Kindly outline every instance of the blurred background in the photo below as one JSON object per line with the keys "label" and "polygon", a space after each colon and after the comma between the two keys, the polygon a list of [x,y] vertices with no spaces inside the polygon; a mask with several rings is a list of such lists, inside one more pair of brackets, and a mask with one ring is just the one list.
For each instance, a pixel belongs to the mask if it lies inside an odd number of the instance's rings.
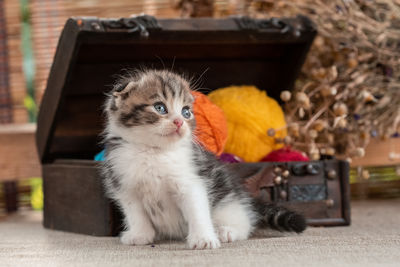
{"label": "blurred background", "polygon": [[[41,172],[36,150],[34,135],[36,118],[60,34],[66,20],[72,16],[89,16],[118,18],[143,13],[161,18],[186,17],[224,17],[232,15],[244,15],[256,17],[280,17],[301,14],[309,16],[318,27],[319,35],[315,40],[301,74],[296,84],[295,92],[303,92],[309,100],[316,92],[332,96],[337,108],[345,105],[346,113],[339,116],[328,115],[337,112],[332,104],[332,111],[319,105],[307,106],[304,100],[284,106],[288,114],[287,121],[300,123],[311,118],[302,116],[301,110],[314,114],[327,114],[318,119],[319,126],[330,125],[346,128],[346,132],[333,130],[324,136],[327,146],[317,147],[301,138],[302,132],[296,136],[296,132],[288,132],[300,141],[302,150],[314,159],[319,159],[323,153],[348,160],[352,165],[351,175],[352,197],[359,199],[400,197],[400,143],[399,139],[400,105],[399,87],[400,67],[400,0],[366,1],[338,1],[298,0],[290,1],[256,0],[97,0],[0,0],[0,215],[20,209],[42,209]],[[295,109],[300,112],[288,112]]]}

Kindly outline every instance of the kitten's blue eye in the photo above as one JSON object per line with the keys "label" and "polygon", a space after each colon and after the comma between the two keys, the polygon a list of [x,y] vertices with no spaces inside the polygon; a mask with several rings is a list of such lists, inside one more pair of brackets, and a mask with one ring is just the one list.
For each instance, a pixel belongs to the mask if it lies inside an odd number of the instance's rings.
{"label": "kitten's blue eye", "polygon": [[182,113],[181,111],[183,117],[187,119],[189,119],[191,116],[191,112],[189,107],[183,107],[182,109]]}
{"label": "kitten's blue eye", "polygon": [[158,113],[163,114],[167,114],[168,112],[166,107],[163,103],[159,102],[158,102],[154,104],[154,107]]}

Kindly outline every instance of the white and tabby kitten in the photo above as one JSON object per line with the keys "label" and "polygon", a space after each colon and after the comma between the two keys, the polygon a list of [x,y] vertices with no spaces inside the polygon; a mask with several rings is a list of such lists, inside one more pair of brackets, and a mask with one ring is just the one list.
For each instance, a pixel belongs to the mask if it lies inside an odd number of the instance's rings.
{"label": "white and tabby kitten", "polygon": [[145,245],[161,239],[186,239],[189,247],[195,249],[220,248],[220,242],[230,242],[247,239],[256,227],[264,227],[268,225],[275,229],[300,232],[305,229],[305,219],[300,215],[272,204],[266,205],[253,201],[243,189],[235,175],[227,166],[197,144],[193,135],[195,120],[192,110],[193,98],[190,92],[190,85],[184,78],[171,72],[150,70],[136,73],[121,79],[107,99],[105,107],[107,118],[104,140],[106,151],[106,159],[102,168],[107,193],[120,207],[125,217],[125,230],[121,235],[122,243],[132,245]]}

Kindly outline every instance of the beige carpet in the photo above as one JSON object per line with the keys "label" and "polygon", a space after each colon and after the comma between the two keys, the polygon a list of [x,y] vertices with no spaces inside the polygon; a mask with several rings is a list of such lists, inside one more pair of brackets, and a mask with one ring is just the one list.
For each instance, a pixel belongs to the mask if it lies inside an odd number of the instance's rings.
{"label": "beige carpet", "polygon": [[351,266],[400,266],[400,199],[394,200],[359,202],[352,202],[352,216],[353,222],[352,227],[310,228],[302,235],[272,235],[267,238],[258,238],[246,241],[224,244],[219,250],[197,251],[186,250],[183,243],[166,243],[152,246],[141,246],[137,247],[121,245],[116,238],[99,238],[47,230],[43,229],[40,222],[42,214],[36,213],[21,214],[8,217],[0,222],[0,266],[144,266],[248,266]]}

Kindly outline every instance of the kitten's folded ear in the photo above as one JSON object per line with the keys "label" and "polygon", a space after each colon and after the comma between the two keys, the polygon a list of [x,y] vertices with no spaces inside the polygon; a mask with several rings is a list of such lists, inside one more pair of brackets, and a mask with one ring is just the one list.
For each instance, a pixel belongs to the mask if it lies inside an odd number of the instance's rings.
{"label": "kitten's folded ear", "polygon": [[113,91],[112,94],[114,98],[113,102],[115,107],[118,108],[120,107],[121,103],[121,101],[129,97],[130,92],[136,87],[135,83],[132,81],[127,83],[122,83],[118,84],[115,86]]}
{"label": "kitten's folded ear", "polygon": [[135,84],[132,80],[131,82],[125,83],[120,83],[115,86],[112,93],[114,97],[118,97],[129,93],[135,86]]}

